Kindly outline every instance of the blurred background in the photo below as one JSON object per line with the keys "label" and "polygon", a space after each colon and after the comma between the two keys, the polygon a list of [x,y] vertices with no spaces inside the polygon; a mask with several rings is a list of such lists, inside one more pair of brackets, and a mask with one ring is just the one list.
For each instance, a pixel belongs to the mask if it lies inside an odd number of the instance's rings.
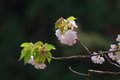
{"label": "blurred background", "polygon": [[[24,42],[36,42],[40,40],[44,42],[47,42],[52,44],[56,46],[57,50],[53,52],[53,56],[66,56],[82,54],[87,54],[87,53],[83,47],[78,43],[71,47],[69,47],[65,45],[61,45],[54,34],[54,24],[58,18],[62,17],[66,18],[70,16],[74,16],[78,19],[76,21],[79,27],[78,31],[78,35],[81,40],[92,52],[100,50],[107,50],[110,48],[110,44],[116,43],[115,40],[117,36],[117,34],[120,34],[120,0],[0,0],[0,55],[1,53],[0,60],[0,80],[86,80],[86,77],[74,74],[67,68],[71,65],[73,69],[74,69],[79,72],[82,72],[87,73],[87,70],[90,69],[106,70],[115,71],[120,71],[118,68],[106,62],[102,65],[96,65],[92,63],[90,59],[70,60],[71,61],[65,60],[52,60],[51,64],[47,64],[47,68],[44,70],[38,70],[36,69],[32,66],[28,64],[24,65],[23,61],[18,62],[18,61],[20,54],[22,48],[20,48],[20,44]],[[93,74],[92,77],[93,80],[120,80],[120,76],[110,75],[103,75]]]}

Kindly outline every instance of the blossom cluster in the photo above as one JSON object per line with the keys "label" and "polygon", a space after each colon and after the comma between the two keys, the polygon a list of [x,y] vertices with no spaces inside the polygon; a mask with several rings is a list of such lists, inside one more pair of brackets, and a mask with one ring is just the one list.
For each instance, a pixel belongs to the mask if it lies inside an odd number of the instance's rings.
{"label": "blossom cluster", "polygon": [[77,32],[73,30],[75,29],[73,28],[78,28],[78,27],[75,22],[74,20],[77,18],[71,17],[70,17],[66,19],[62,18],[58,19],[55,26],[56,26],[55,36],[56,35],[58,39],[58,41],[59,39],[61,43],[64,44],[71,46],[76,43],[76,41],[78,37],[77,36]]}
{"label": "blossom cluster", "polygon": [[26,42],[22,44],[21,45],[22,49],[23,48],[21,52],[21,55],[19,60],[23,59],[24,57],[24,64],[28,64],[27,63],[32,65],[37,69],[45,69],[46,65],[45,62],[46,64],[46,60],[49,64],[50,63],[52,58],[50,57],[52,57],[51,50],[55,50],[55,47],[53,45],[46,43],[44,43],[40,41],[39,41],[35,43],[30,42]]}
{"label": "blossom cluster", "polygon": [[57,29],[56,32],[57,33],[55,33],[58,38],[58,41],[59,39],[61,43],[69,45],[72,45],[76,43],[77,35],[77,33],[76,32],[71,30],[67,30],[67,31],[63,33],[65,34],[61,34],[61,30],[59,29]]}
{"label": "blossom cluster", "polygon": [[[119,65],[120,63],[120,51],[114,52],[115,51],[119,49],[120,49],[120,35],[118,35],[118,38],[117,36],[116,41],[118,41],[118,42],[117,46],[116,44],[109,45],[112,47],[109,49],[110,53],[108,53],[109,58],[113,60],[114,61],[116,61]],[[91,57],[91,60],[94,62],[92,63],[98,64],[102,64],[105,60],[101,55],[95,52],[92,54],[95,55]]]}
{"label": "blossom cluster", "polygon": [[94,52],[93,54],[96,56],[92,56],[91,59],[93,62],[93,63],[98,64],[102,64],[105,60],[103,57],[98,54],[99,53]]}
{"label": "blossom cluster", "polygon": [[[45,65],[46,59],[50,64],[52,57],[51,50],[55,50],[55,47],[52,45],[47,43],[43,44],[43,42],[39,41],[35,43],[34,44],[30,42],[31,43],[27,42],[26,42],[22,44],[21,45],[22,49],[23,48],[21,52],[21,55],[19,60],[23,59],[24,58],[25,65],[27,63],[32,65],[37,69],[45,69],[46,67],[46,63]],[[75,19],[73,16],[70,17],[66,19],[62,18],[62,17],[58,19],[56,23],[55,24],[55,30],[56,28],[55,34],[60,42],[63,44],[65,44],[71,46],[77,42],[78,37],[77,36],[77,32],[73,29],[78,28],[78,27],[75,22],[76,17]],[[120,51],[119,51],[115,51],[119,49],[120,50],[120,35],[118,35],[118,38],[117,36],[116,41],[118,41],[118,42],[117,46],[116,44],[109,45],[112,47],[109,49],[110,53],[108,53],[108,57],[112,60],[118,62],[116,63],[120,64]],[[92,59],[93,63],[98,64],[104,64],[102,63],[106,61],[105,60],[103,56],[104,56],[104,54],[102,55],[98,53],[94,52],[91,57],[91,61]]]}
{"label": "blossom cluster", "polygon": [[[120,51],[116,51],[118,52],[112,52],[108,53],[109,58],[113,60],[114,61],[116,61],[119,65],[120,63]],[[108,50],[110,51],[114,51],[118,49],[120,49],[120,36],[119,34],[116,40],[117,42],[118,40],[118,44],[116,45],[117,44],[112,44],[110,49]]]}

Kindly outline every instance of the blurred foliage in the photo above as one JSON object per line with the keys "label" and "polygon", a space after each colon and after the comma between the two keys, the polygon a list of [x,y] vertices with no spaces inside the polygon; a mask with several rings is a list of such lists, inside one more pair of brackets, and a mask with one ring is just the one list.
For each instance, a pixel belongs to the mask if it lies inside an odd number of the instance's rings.
{"label": "blurred foliage", "polygon": [[[77,22],[79,26],[79,38],[89,47],[91,51],[104,50],[108,50],[110,44],[114,42],[117,34],[120,34],[120,0],[0,0],[0,45],[1,43],[0,48],[1,53],[0,60],[1,58],[0,75],[0,80],[33,80],[43,80],[41,79],[48,80],[86,80],[86,77],[81,76],[74,74],[73,73],[69,71],[68,66],[72,65],[74,69],[80,72],[87,72],[87,69],[90,68],[102,70],[111,70],[116,71],[120,70],[118,69],[114,66],[110,66],[110,64],[106,62],[105,64],[98,66],[100,65],[95,65],[89,60],[83,60],[63,61],[65,60],[60,61],[56,61],[52,60],[51,64],[44,70],[36,70],[33,66],[29,65],[24,66],[22,62],[18,62],[18,61],[20,54],[21,49],[19,45],[24,42],[28,41],[29,42],[35,42],[40,40],[44,42],[48,42],[49,43],[54,44],[57,49],[57,51],[52,55],[57,56],[65,56],[78,54],[82,53],[86,53],[86,51],[78,44],[77,44],[73,47],[68,47],[57,42],[57,39],[54,34],[54,24],[58,18],[63,17],[67,18],[69,16],[74,16],[77,18]],[[107,80],[108,78],[112,80],[119,80],[120,76],[113,76],[111,79],[111,76],[103,75],[93,75],[94,80]]]}

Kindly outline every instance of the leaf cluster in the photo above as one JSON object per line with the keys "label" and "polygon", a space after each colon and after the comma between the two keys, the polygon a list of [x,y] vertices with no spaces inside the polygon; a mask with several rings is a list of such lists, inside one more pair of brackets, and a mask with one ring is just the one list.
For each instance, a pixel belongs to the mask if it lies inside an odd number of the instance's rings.
{"label": "leaf cluster", "polygon": [[70,21],[72,21],[76,20],[76,18],[72,16],[68,17],[67,19],[65,19],[62,17],[57,20],[55,24],[55,29],[60,29],[62,34],[67,30],[69,29],[69,25]]}
{"label": "leaf cluster", "polygon": [[28,62],[31,58],[31,56],[33,56],[35,63],[45,63],[46,60],[50,63],[52,55],[50,51],[53,50],[55,50],[55,47],[52,45],[47,43],[43,44],[43,42],[39,41],[34,44],[32,42],[28,43],[30,42],[25,42],[21,44],[22,49],[23,48],[21,52],[21,54],[19,60],[20,61],[22,59],[24,59],[24,64],[28,63]]}

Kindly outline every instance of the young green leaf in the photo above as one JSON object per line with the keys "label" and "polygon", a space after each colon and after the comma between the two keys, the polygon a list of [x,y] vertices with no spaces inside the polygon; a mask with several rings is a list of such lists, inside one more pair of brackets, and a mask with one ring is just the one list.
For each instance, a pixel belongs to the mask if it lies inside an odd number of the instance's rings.
{"label": "young green leaf", "polygon": [[55,24],[55,29],[60,28],[62,28],[64,24],[64,18],[60,17],[62,18],[59,18]]}
{"label": "young green leaf", "polygon": [[46,59],[46,56],[44,55],[36,54],[34,58],[36,63],[45,63]]}
{"label": "young green leaf", "polygon": [[47,52],[46,55],[47,59],[49,63],[51,62],[51,58],[52,56],[51,52]]}
{"label": "young green leaf", "polygon": [[28,50],[27,51],[24,47],[24,49],[22,49],[20,57],[18,61],[20,61],[26,54]]}
{"label": "young green leaf", "polygon": [[42,58],[41,62],[44,64],[46,60],[46,56],[45,55],[42,55],[41,59]]}
{"label": "young green leaf", "polygon": [[52,45],[47,43],[46,42],[44,46],[47,51],[50,51],[51,49],[55,50],[55,47]]}
{"label": "young green leaf", "polygon": [[67,18],[68,21],[72,21],[77,19],[76,18],[72,16],[71,16]]}
{"label": "young green leaf", "polygon": [[39,41],[35,43],[34,46],[41,47],[42,44],[43,46],[43,42]]}
{"label": "young green leaf", "polygon": [[24,64],[27,64],[31,57],[31,51],[29,51],[31,50],[27,51],[26,55],[24,57]]}
{"label": "young green leaf", "polygon": [[32,49],[32,53],[30,54],[35,55],[38,53],[39,53],[39,48],[37,47],[36,49],[36,47]]}
{"label": "young green leaf", "polygon": [[41,57],[39,53],[37,53],[34,57],[35,62],[38,63],[41,61]]}
{"label": "young green leaf", "polygon": [[26,42],[24,43],[23,44],[22,42],[21,47],[29,47],[29,44],[31,43]]}

